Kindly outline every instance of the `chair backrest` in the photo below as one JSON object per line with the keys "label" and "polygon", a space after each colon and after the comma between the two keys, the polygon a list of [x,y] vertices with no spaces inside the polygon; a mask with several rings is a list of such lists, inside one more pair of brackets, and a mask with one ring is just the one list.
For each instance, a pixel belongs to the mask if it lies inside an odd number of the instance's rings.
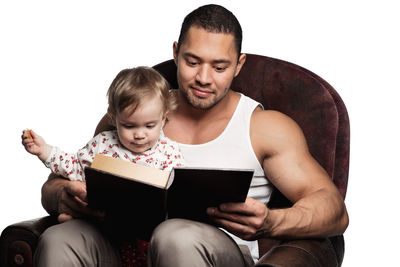
{"label": "chair backrest", "polygon": [[[315,74],[297,65],[277,59],[247,53],[247,60],[238,76],[234,79],[231,88],[248,96],[261,103],[265,108],[279,111],[289,116],[299,124],[306,137],[310,152],[313,156],[325,169],[344,198],[346,194],[349,165],[350,135],[349,118],[344,103],[336,91],[325,81]],[[154,66],[170,83],[172,88],[178,88],[176,74],[176,67],[172,59]]]}

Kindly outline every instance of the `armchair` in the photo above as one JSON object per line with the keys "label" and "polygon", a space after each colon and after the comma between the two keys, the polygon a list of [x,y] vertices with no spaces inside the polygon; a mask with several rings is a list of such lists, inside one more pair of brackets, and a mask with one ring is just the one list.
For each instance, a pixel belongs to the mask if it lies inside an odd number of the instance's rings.
{"label": "armchair", "polygon": [[[337,187],[344,198],[346,194],[349,164],[349,120],[345,106],[337,92],[323,79],[311,72],[297,65],[277,59],[251,54],[247,54],[247,60],[240,73],[234,80],[231,86],[233,90],[240,92],[262,103],[265,109],[277,110],[286,114],[296,121],[303,130],[307,140],[310,152],[325,169]],[[260,260],[256,266],[318,266],[322,267],[340,266],[344,255],[344,240],[342,235],[323,239],[295,240],[273,242],[260,239]],[[48,227],[56,223],[55,218],[50,216],[14,224],[4,229],[0,238],[0,266],[32,266],[32,256],[35,250],[39,236]],[[176,67],[172,59],[154,66],[157,70],[165,76],[173,88],[177,88]],[[272,208],[291,206],[291,204],[279,191],[275,190],[268,205]],[[104,124],[104,118],[99,124],[98,129]]]}

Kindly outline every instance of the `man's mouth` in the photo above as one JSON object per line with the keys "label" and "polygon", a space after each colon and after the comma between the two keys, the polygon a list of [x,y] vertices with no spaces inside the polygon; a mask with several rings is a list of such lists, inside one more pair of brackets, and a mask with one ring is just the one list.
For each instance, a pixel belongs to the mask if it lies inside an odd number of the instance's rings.
{"label": "man's mouth", "polygon": [[209,90],[198,87],[194,87],[192,86],[191,88],[193,92],[193,94],[197,96],[197,97],[204,98],[205,98],[211,95],[212,93],[213,95],[213,92]]}

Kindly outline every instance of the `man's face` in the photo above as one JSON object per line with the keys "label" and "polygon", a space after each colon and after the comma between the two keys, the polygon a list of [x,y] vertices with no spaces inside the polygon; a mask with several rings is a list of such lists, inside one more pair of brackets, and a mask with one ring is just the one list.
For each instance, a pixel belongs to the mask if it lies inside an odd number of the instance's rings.
{"label": "man's face", "polygon": [[116,115],[115,122],[120,141],[126,148],[135,153],[141,153],[153,147],[159,137],[162,128],[165,122],[165,117],[163,109],[163,105],[161,99],[157,97],[144,101],[140,106],[139,105],[133,113],[130,111],[129,107]]}
{"label": "man's face", "polygon": [[212,33],[198,27],[191,27],[188,32],[178,52],[177,43],[174,43],[174,59],[177,66],[177,75],[180,92],[193,107],[200,109],[207,109],[211,108],[221,100],[227,93],[233,79],[239,72],[245,60],[245,55],[241,55],[238,61],[238,54],[235,46],[233,34]]}

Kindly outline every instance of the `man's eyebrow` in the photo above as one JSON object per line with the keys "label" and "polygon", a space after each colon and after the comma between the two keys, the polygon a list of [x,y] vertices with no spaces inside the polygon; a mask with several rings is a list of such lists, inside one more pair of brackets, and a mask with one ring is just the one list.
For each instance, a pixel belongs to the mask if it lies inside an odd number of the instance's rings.
{"label": "man's eyebrow", "polygon": [[185,52],[187,53],[184,53],[184,57],[186,58],[190,57],[196,59],[197,60],[201,60],[199,59],[201,58],[196,55],[189,52]]}
{"label": "man's eyebrow", "polygon": [[226,59],[216,59],[218,60],[214,60],[213,63],[216,64],[230,64],[231,62],[230,60]]}
{"label": "man's eyebrow", "polygon": [[[221,58],[222,59],[216,59],[211,62],[214,64],[231,64],[231,61],[230,60]],[[188,52],[186,52],[185,54],[184,52],[184,57],[186,58],[190,57],[201,61],[201,58],[198,56],[192,53]]]}

